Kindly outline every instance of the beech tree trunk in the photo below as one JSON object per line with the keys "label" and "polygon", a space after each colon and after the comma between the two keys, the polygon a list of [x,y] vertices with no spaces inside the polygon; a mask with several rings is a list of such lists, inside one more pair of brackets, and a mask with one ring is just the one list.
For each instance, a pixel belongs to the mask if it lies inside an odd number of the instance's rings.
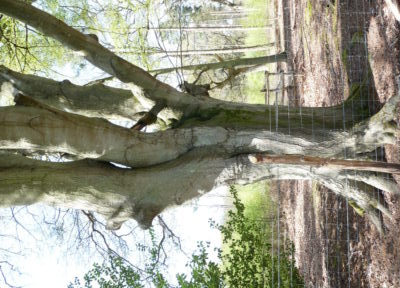
{"label": "beech tree trunk", "polygon": [[[222,185],[245,184],[267,179],[314,179],[338,194],[348,198],[361,208],[376,226],[381,229],[380,212],[390,218],[391,213],[368,190],[375,187],[390,193],[398,193],[398,187],[392,178],[376,173],[398,173],[398,166],[367,163],[368,153],[375,150],[377,146],[395,143],[398,132],[394,121],[400,95],[395,95],[370,119],[368,103],[354,96],[337,106],[323,108],[270,106],[232,103],[201,96],[197,97],[178,91],[106,49],[91,37],[84,35],[48,14],[20,0],[0,0],[0,11],[22,21],[74,50],[82,52],[87,60],[131,87],[133,92],[107,87],[103,85],[79,86],[66,82],[59,82],[31,75],[24,75],[0,66],[1,93],[23,94],[22,106],[1,107],[0,112],[0,202],[2,206],[27,205],[38,202],[98,212],[106,217],[108,229],[118,229],[125,220],[134,219],[144,228],[149,227],[154,217],[165,209],[206,193]],[[108,117],[117,114],[127,118],[143,109],[134,96],[137,92],[153,104],[179,111],[181,118],[170,129],[149,134],[117,126],[97,117]],[[68,163],[53,163],[29,159],[16,153],[22,151],[24,155],[36,150],[48,153],[65,153],[84,159]],[[343,160],[345,155],[354,155],[358,159]],[[356,174],[348,173],[348,169],[363,170]],[[128,166],[124,168],[114,166],[111,162]]]}
{"label": "beech tree trunk", "polygon": [[249,153],[268,152],[275,155],[286,154],[305,155],[315,157],[322,155],[326,157],[342,157],[346,151],[357,154],[374,150],[375,145],[394,144],[393,136],[386,129],[383,133],[380,127],[367,128],[363,125],[354,128],[353,132],[322,130],[318,131],[317,137],[310,134],[296,132],[291,135],[259,129],[247,129],[233,130],[221,127],[201,127],[180,128],[152,133],[143,133],[115,125],[101,119],[75,115],[52,109],[48,110],[34,107],[10,107],[0,107],[0,122],[2,126],[0,133],[0,149],[15,150],[39,150],[52,153],[57,152],[66,153],[83,158],[89,158],[118,163],[132,167],[144,167],[162,163],[175,159],[194,149],[216,146],[233,156],[243,152]]}
{"label": "beech tree trunk", "polygon": [[[362,208],[372,216],[377,218],[375,207],[387,215],[391,213],[377,201],[354,185],[347,184],[348,176],[339,170],[322,168],[312,170],[307,166],[295,166],[276,164],[255,164],[245,155],[230,157],[217,150],[200,149],[189,152],[179,159],[158,166],[151,169],[128,169],[122,170],[112,165],[95,161],[85,160],[67,163],[52,163],[28,159],[17,155],[2,154],[0,158],[0,173],[3,185],[0,186],[0,198],[3,206],[26,205],[41,202],[56,206],[94,211],[105,216],[108,222],[107,227],[111,229],[118,229],[122,223],[129,219],[135,219],[143,228],[147,228],[151,225],[153,218],[166,208],[175,205],[179,205],[192,198],[197,197],[222,185],[233,184],[245,184],[268,179],[316,179],[334,191],[352,199]],[[392,181],[382,178],[381,185],[386,191],[393,192],[389,189],[395,185]],[[367,183],[375,181],[373,174],[354,179]]]}

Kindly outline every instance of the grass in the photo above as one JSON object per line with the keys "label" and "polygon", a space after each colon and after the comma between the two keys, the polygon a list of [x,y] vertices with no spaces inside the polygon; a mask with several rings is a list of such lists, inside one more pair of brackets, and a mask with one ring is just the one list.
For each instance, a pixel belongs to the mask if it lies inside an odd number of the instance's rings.
{"label": "grass", "polygon": [[[259,0],[244,0],[243,3],[244,9],[248,9],[251,10],[247,18],[243,19],[241,24],[246,27],[263,27],[269,24],[268,19],[273,17],[268,7],[273,7],[269,2],[271,1]],[[257,30],[253,30],[248,32],[245,40],[246,45],[261,45],[266,43],[270,43],[272,39],[265,30],[261,29]],[[251,52],[249,56],[261,56],[259,54],[264,52]]]}
{"label": "grass", "polygon": [[[263,27],[271,23],[267,20],[273,17],[272,5],[271,0],[244,0],[243,5],[245,9],[252,9],[248,16],[243,20],[241,24],[246,27]],[[243,93],[247,96],[246,102],[254,104],[261,104],[265,103],[265,93],[260,91],[264,88],[265,80],[265,75],[263,71],[246,75],[243,87]],[[246,34],[245,43],[246,46],[264,45],[268,43],[272,43],[274,40],[274,35],[265,29],[260,29],[258,30],[251,30]],[[265,51],[259,51],[255,52],[247,52],[244,57],[254,57],[266,55]],[[271,71],[274,64],[271,64]],[[271,7],[271,9],[267,8]]]}
{"label": "grass", "polygon": [[[266,235],[266,241],[270,241],[271,230],[272,228],[270,224],[267,220],[272,217],[276,214],[275,206],[270,196],[269,189],[269,182],[264,181],[244,186],[240,185],[235,186],[238,192],[238,196],[241,202],[244,204],[245,208],[244,214],[252,221],[264,221],[265,225],[264,227],[264,231],[259,231]],[[223,253],[228,253],[229,251],[228,243],[222,243],[222,249]]]}
{"label": "grass", "polygon": [[265,102],[265,93],[260,90],[264,88],[265,80],[265,76],[264,72],[255,72],[257,73],[253,73],[246,75],[244,86],[243,90],[246,96],[246,102],[253,104],[264,104]]}
{"label": "grass", "polygon": [[269,187],[268,182],[258,182],[253,184],[244,186],[237,186],[236,188],[238,192],[239,197],[241,201],[245,206],[245,216],[253,220],[257,220],[265,218],[274,215],[274,205],[272,201],[269,196]]}

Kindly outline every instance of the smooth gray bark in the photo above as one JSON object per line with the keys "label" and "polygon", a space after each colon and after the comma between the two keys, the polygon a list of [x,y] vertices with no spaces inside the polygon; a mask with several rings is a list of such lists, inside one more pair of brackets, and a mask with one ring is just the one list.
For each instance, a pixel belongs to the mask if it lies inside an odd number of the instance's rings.
{"label": "smooth gray bark", "polygon": [[98,118],[90,118],[65,112],[50,108],[45,109],[36,107],[13,106],[0,108],[0,149],[35,150],[66,153],[74,155],[80,158],[89,158],[118,163],[132,167],[144,167],[162,163],[175,159],[196,148],[207,147],[218,147],[231,155],[242,153],[268,152],[276,155],[285,154],[290,154],[312,156],[336,157],[340,158],[347,153],[355,154],[368,152],[374,150],[376,145],[395,144],[396,127],[389,128],[390,117],[385,122],[380,121],[390,113],[389,102],[383,109],[370,120],[363,122],[354,128],[353,132],[323,130],[319,131],[319,137],[307,134],[297,136],[257,129],[239,130],[232,130],[221,127],[196,127],[175,129],[151,133],[143,133],[115,125]]}
{"label": "smooth gray bark", "polygon": [[[0,80],[6,81],[1,83],[2,93],[15,94],[19,92],[44,104],[61,110],[91,117],[100,117],[108,119],[121,119],[127,118],[135,120],[141,117],[136,113],[151,109],[153,102],[148,100],[139,88],[133,87],[132,91],[114,88],[98,84],[87,86],[78,86],[66,81],[59,82],[46,78],[18,73],[3,66],[0,70]],[[363,119],[363,114],[358,111],[353,115],[357,103],[352,102],[334,107],[301,107],[282,107],[259,105],[251,105],[216,101],[209,99],[197,108],[190,106],[186,107],[186,113],[195,112],[181,126],[198,125],[197,118],[201,119],[201,126],[223,126],[227,128],[234,128],[253,129],[257,128],[274,130],[278,119],[279,129],[286,129],[288,133],[293,134],[297,133],[301,134],[310,132],[311,123],[314,130],[314,137],[318,138],[319,130],[331,129],[350,128],[353,122]],[[176,116],[171,110],[165,109],[158,116],[165,121]],[[348,118],[344,119],[340,115],[345,114]],[[231,113],[232,109],[239,113]],[[195,122],[192,124],[192,117]]]}
{"label": "smooth gray bark", "polygon": [[100,83],[88,86],[82,86],[76,85],[67,80],[61,82],[38,76],[19,73],[0,65],[0,87],[4,84],[8,82],[14,87],[14,95],[18,91],[40,102],[55,108],[66,111],[84,115],[90,117],[101,117],[106,119],[123,120],[129,119],[134,120],[138,119],[137,113],[147,111],[136,98],[131,91],[107,86]]}
{"label": "smooth gray bark", "polygon": [[41,202],[53,206],[88,210],[97,212],[107,217],[107,229],[118,229],[126,220],[134,218],[143,228],[148,228],[151,224],[153,218],[168,207],[179,205],[188,200],[202,195],[220,186],[235,184],[245,184],[268,179],[315,179],[335,192],[356,202],[380,228],[379,217],[376,213],[375,208],[390,217],[388,210],[369,194],[362,191],[356,184],[347,182],[347,174],[343,174],[339,170],[319,168],[313,169],[303,166],[253,164],[245,154],[229,158],[220,151],[210,151],[206,149],[198,149],[185,154],[182,158],[150,168],[134,169],[122,169],[108,164],[85,160],[67,163],[54,163],[38,161],[15,155],[7,154],[2,154],[0,158],[0,177],[2,184],[0,188],[0,202],[2,206],[29,205],[37,202]]}

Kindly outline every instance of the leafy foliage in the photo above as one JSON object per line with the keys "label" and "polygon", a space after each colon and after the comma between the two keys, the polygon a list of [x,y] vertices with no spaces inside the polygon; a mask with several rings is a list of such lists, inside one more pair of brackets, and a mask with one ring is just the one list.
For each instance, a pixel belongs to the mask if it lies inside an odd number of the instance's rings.
{"label": "leafy foliage", "polygon": [[245,207],[238,198],[238,192],[232,186],[231,190],[234,200],[233,204],[236,211],[228,211],[228,219],[225,224],[217,227],[223,236],[224,242],[229,243],[229,252],[224,254],[219,255],[223,263],[222,276],[227,287],[275,287],[279,281],[281,287],[290,287],[291,282],[295,286],[303,283],[291,257],[294,248],[289,244],[290,249],[279,251],[279,255],[273,248],[271,244],[262,232],[264,223],[260,221],[253,221],[245,216]]}
{"label": "leafy foliage", "polygon": [[[229,211],[226,223],[222,225],[218,225],[211,220],[211,226],[219,230],[223,237],[223,241],[229,243],[229,251],[224,253],[218,248],[218,258],[221,263],[217,263],[209,259],[210,243],[198,242],[198,248],[187,265],[190,269],[192,275],[180,274],[176,275],[179,288],[195,288],[210,287],[214,288],[231,287],[277,287],[279,282],[281,287],[296,287],[304,284],[292,258],[293,246],[284,252],[282,248],[279,254],[273,250],[271,245],[260,232],[263,224],[259,221],[253,221],[244,215],[245,207],[239,199],[237,190],[232,186],[231,191],[233,196],[235,211]],[[155,240],[154,230],[150,229],[151,247],[147,247],[151,260],[146,265],[145,271],[146,276],[144,281],[142,273],[131,266],[122,258],[111,254],[109,260],[101,265],[95,264],[91,270],[84,275],[84,283],[82,287],[78,278],[68,288],[115,287],[146,287],[145,282],[150,282],[151,287],[164,288],[175,287],[170,285],[160,270],[160,264],[158,260],[158,246]]]}
{"label": "leafy foliage", "polygon": [[77,277],[72,285],[72,283],[67,287],[71,288],[76,287],[84,287],[86,288],[93,287],[93,283],[96,283],[95,287],[120,288],[128,287],[137,288],[144,287],[140,282],[140,274],[135,271],[131,266],[125,264],[122,258],[110,255],[110,261],[106,264],[100,265],[95,263],[90,271],[86,273],[84,277],[84,281],[85,285],[81,286],[80,280]]}
{"label": "leafy foliage", "polygon": [[[147,35],[138,31],[132,31],[131,26],[140,19],[142,23],[146,21],[148,14],[141,20],[139,16],[151,10],[150,4],[152,0],[147,0],[140,6],[137,2],[124,0],[118,1],[118,5],[112,0],[102,1],[102,3],[83,0],[44,0],[30,1],[26,2],[34,2],[34,5],[47,12],[71,26],[86,34],[96,34],[103,44],[111,48],[117,46],[120,50],[128,47],[132,50],[139,49],[141,61],[138,63],[144,65],[149,69],[151,68],[146,55]],[[56,41],[43,35],[34,29],[6,15],[0,15],[0,59],[3,65],[16,71],[27,73],[48,73],[58,68],[68,65],[75,70],[84,69],[87,64],[84,60]],[[133,60],[134,64],[138,62],[137,55],[128,55],[128,60]],[[101,27],[108,27],[107,30]]]}
{"label": "leafy foliage", "polygon": [[[80,61],[79,58],[73,58],[74,62],[71,63],[71,57],[64,57],[69,53],[67,49],[54,40],[46,37],[34,29],[12,18],[5,15],[0,15],[0,59],[5,66],[17,71],[30,73],[39,71],[48,72],[56,66],[62,66],[67,64],[76,64]],[[87,1],[71,0],[66,1],[44,0],[25,2],[33,2],[42,9],[51,13],[58,18],[67,23],[74,26],[87,26],[89,22],[90,17],[84,12],[88,10]],[[67,10],[71,7],[75,7],[80,10],[79,14],[72,10]]]}

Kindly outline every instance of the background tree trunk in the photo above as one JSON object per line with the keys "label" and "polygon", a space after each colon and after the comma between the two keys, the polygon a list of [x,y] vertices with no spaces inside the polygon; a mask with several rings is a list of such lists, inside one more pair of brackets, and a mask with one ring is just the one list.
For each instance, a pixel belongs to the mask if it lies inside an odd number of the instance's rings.
{"label": "background tree trunk", "polygon": [[244,32],[254,30],[258,30],[263,29],[261,30],[272,29],[272,25],[264,26],[255,26],[251,27],[238,25],[219,25],[217,26],[203,26],[181,27],[144,27],[134,28],[137,29],[149,30],[162,31],[174,31],[197,32],[232,32],[237,31]]}
{"label": "background tree trunk", "polygon": [[[178,57],[182,55],[183,56],[204,55],[225,54],[243,53],[248,52],[266,51],[264,50],[268,47],[272,47],[276,44],[272,43],[267,43],[269,44],[251,46],[243,47],[229,47],[217,49],[188,50],[179,51],[177,50],[156,51],[148,50],[145,52],[149,55],[163,55],[174,56]],[[118,50],[118,49],[114,52],[122,54],[136,54],[141,53],[136,50]]]}
{"label": "background tree trunk", "polygon": [[236,69],[245,68],[272,63],[283,61],[287,61],[287,56],[285,52],[275,55],[258,57],[250,58],[240,58],[233,60],[229,60],[203,64],[189,65],[182,66],[173,68],[165,68],[153,70],[149,71],[149,72],[157,74],[163,74],[171,72],[177,70],[195,70],[206,71],[220,69],[227,69],[232,68]]}

